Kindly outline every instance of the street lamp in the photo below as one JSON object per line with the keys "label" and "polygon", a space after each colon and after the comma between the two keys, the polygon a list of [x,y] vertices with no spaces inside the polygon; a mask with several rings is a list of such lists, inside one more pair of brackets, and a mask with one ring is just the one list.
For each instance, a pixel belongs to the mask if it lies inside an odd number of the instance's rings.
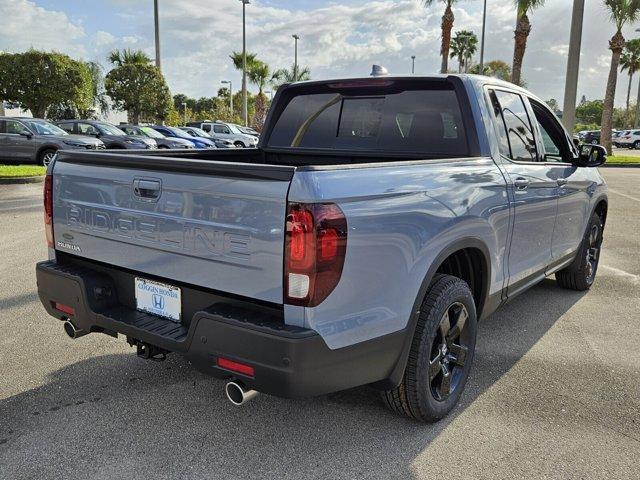
{"label": "street lamp", "polygon": [[184,111],[184,123],[186,127],[187,121],[187,104],[186,102],[182,102],[182,104]]}
{"label": "street lamp", "polygon": [[159,0],[154,0],[154,18],[155,40],[155,47],[156,67],[161,70],[160,46],[159,21],[159,17],[158,4]]}
{"label": "street lamp", "polygon": [[233,115],[233,98],[232,81],[228,80],[224,80],[220,82],[223,84],[228,84],[229,86],[230,106],[230,112],[232,117]]}
{"label": "street lamp", "polygon": [[246,50],[246,5],[250,4],[250,0],[238,0],[242,2],[242,11],[243,33],[243,65],[242,86],[243,108],[243,113],[244,127],[248,126],[248,115],[247,92],[247,73]]}
{"label": "street lamp", "polygon": [[411,73],[414,74],[415,72],[415,60],[416,56],[414,55],[411,56],[412,62],[412,69]]}
{"label": "street lamp", "polygon": [[481,75],[484,74],[484,56],[485,38],[486,16],[487,0],[484,0],[483,5],[482,29],[481,38],[480,58],[479,67],[479,72]]}
{"label": "street lamp", "polygon": [[294,65],[293,78],[294,82],[298,80],[298,46],[297,48],[299,38],[301,38],[296,34],[291,35],[294,39],[295,48],[294,49]]}
{"label": "street lamp", "polygon": [[576,102],[579,67],[583,21],[584,7],[584,0],[574,0],[571,21],[568,58],[565,82],[565,87],[563,105],[562,121],[565,127],[569,132],[573,132],[575,121]]}

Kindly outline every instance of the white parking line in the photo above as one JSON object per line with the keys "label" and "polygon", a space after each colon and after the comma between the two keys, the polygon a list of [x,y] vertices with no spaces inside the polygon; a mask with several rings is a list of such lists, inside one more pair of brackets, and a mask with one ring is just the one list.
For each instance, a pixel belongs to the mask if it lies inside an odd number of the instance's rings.
{"label": "white parking line", "polygon": [[632,200],[640,203],[640,199],[636,198],[626,194],[610,188],[607,190],[616,194]]}
{"label": "white parking line", "polygon": [[640,275],[633,274],[617,268],[604,265],[600,265],[600,267],[614,274],[614,275],[622,277],[630,280],[635,283],[635,282],[640,283]]}

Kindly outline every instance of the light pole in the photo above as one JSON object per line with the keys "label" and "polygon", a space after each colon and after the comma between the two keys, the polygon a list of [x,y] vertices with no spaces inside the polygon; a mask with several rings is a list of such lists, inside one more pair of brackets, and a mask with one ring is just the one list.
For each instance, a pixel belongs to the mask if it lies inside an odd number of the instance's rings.
{"label": "light pole", "polygon": [[[634,128],[638,128],[640,125],[640,83],[639,81],[638,88],[638,94],[636,100],[636,110],[634,122]],[[635,29],[636,32],[640,32],[640,29]]]}
{"label": "light pole", "polygon": [[184,123],[186,127],[187,121],[187,104],[186,102],[182,102],[182,104],[184,111]]}
{"label": "light pole", "polygon": [[582,31],[584,8],[584,0],[574,0],[572,14],[570,33],[566,79],[565,80],[565,91],[563,103],[563,108],[562,121],[567,131],[572,132],[575,124],[575,120],[577,89]]}
{"label": "light pole", "polygon": [[248,126],[248,115],[247,92],[247,73],[246,50],[246,5],[250,4],[250,0],[241,0],[243,7],[242,15],[243,29],[243,65],[242,86],[243,108],[243,113],[244,127]]}
{"label": "light pole", "polygon": [[291,35],[294,39],[294,64],[293,79],[295,83],[298,79],[298,41],[300,37],[296,34]]}
{"label": "light pole", "polygon": [[232,81],[228,80],[224,80],[220,82],[223,84],[228,84],[229,86],[230,106],[230,112],[232,117],[233,115],[233,98]]}
{"label": "light pole", "polygon": [[483,5],[482,29],[481,38],[480,58],[479,67],[479,73],[483,75],[484,69],[483,70],[484,63],[484,56],[485,38],[486,16],[487,0],[484,0]]}
{"label": "light pole", "polygon": [[154,0],[154,17],[155,39],[155,60],[156,66],[160,71],[161,67],[160,44],[159,21],[159,17],[158,4],[159,0]]}
{"label": "light pole", "polygon": [[415,60],[416,56],[414,55],[411,56],[412,62],[412,69],[411,73],[414,74],[415,72]]}

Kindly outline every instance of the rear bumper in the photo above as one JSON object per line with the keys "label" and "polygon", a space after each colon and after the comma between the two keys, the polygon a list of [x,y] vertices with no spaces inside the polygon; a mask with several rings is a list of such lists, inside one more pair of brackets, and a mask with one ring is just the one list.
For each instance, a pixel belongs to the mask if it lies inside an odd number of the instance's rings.
{"label": "rear bumper", "polygon": [[[403,331],[333,351],[314,330],[283,325],[281,311],[275,308],[253,304],[183,287],[183,308],[185,323],[180,324],[135,310],[127,293],[129,286],[132,293],[134,272],[119,271],[107,266],[87,266],[86,262],[64,264],[48,261],[37,264],[36,271],[39,297],[48,314],[62,320],[70,319],[78,329],[109,334],[124,334],[130,339],[183,355],[198,369],[217,378],[237,378],[254,390],[284,397],[302,397],[318,395],[385,380],[391,376],[401,356],[405,336]],[[254,376],[250,377],[222,369],[216,366],[218,356],[250,365],[254,368]],[[72,316],[55,308],[56,302],[72,307],[74,311]],[[188,300],[192,305],[184,306]]]}

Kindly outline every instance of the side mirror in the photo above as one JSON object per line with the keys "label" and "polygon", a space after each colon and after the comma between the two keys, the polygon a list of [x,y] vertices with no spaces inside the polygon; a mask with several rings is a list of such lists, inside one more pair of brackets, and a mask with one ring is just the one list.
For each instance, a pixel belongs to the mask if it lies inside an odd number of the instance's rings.
{"label": "side mirror", "polygon": [[31,139],[33,135],[32,134],[31,132],[26,131],[22,131],[18,134],[25,137],[28,139]]}
{"label": "side mirror", "polygon": [[607,161],[606,153],[606,149],[600,145],[582,144],[579,148],[579,156],[575,163],[577,166],[584,167],[595,167],[603,165]]}

